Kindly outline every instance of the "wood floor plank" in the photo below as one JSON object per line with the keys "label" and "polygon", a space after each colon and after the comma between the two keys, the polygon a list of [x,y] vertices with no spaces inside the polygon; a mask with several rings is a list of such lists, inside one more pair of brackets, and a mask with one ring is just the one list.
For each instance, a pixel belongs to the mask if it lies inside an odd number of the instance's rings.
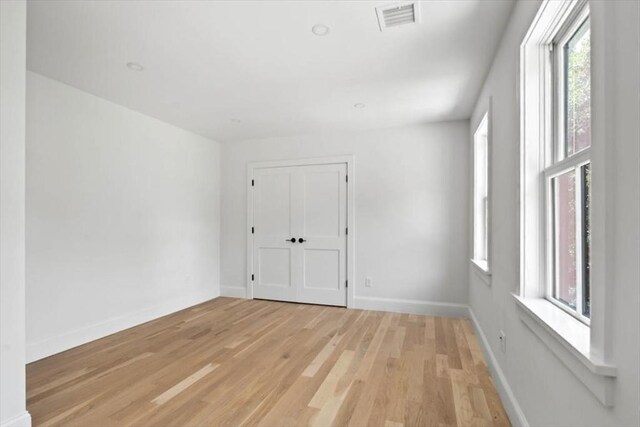
{"label": "wood floor plank", "polygon": [[444,332],[447,351],[448,361],[449,367],[453,369],[462,369],[462,365],[457,342],[453,325],[456,319],[446,318],[442,318],[444,328]]}
{"label": "wood floor plank", "polygon": [[190,386],[204,377],[221,365],[210,363],[193,374],[183,380],[171,388],[152,400],[152,402],[158,405],[162,405],[174,397],[178,394],[184,391]]}
{"label": "wood floor plank", "polygon": [[332,425],[333,420],[337,414],[349,391],[351,384],[350,380],[347,386],[342,388],[338,386],[342,378],[346,373],[353,360],[354,352],[348,350],[343,352],[326,379],[316,393],[309,404],[309,407],[313,408],[320,409],[316,416],[312,419],[311,425],[316,426],[323,426]]}
{"label": "wood floor plank", "polygon": [[317,373],[320,368],[335,350],[338,345],[344,336],[345,335],[335,335],[326,345],[313,361],[305,370],[302,375],[306,377],[313,377]]}
{"label": "wood floor plank", "polygon": [[351,351],[344,351],[336,362],[324,381],[310,402],[308,406],[319,409],[323,408],[327,402],[335,393],[338,383],[347,371],[349,366],[353,360],[354,353]]}
{"label": "wood floor plank", "polygon": [[451,381],[456,418],[461,425],[472,425],[472,421],[474,417],[474,412],[471,403],[471,399],[468,390],[468,384],[462,370],[451,370]]}
{"label": "wood floor plank", "polygon": [[383,373],[381,380],[377,385],[375,398],[372,405],[369,409],[369,418],[366,425],[374,425],[386,419],[388,406],[387,405],[392,384],[393,384],[393,375],[398,366],[398,359],[390,357],[390,352],[393,347],[393,343],[395,332],[392,328],[393,322],[385,335],[381,347],[381,351],[378,352],[378,356],[375,362],[374,369]]}
{"label": "wood floor plank", "polygon": [[300,426],[304,425],[339,426],[447,426],[451,425],[510,426],[509,421],[497,393],[470,323],[465,319],[388,313],[266,301],[218,298],[27,365],[27,405],[35,426],[204,426]]}

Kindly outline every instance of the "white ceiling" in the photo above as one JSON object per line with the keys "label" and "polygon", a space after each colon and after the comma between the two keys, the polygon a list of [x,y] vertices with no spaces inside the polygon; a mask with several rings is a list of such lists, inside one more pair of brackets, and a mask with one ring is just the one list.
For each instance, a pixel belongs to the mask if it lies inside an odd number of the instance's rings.
{"label": "white ceiling", "polygon": [[[369,129],[468,118],[506,24],[513,2],[502,0],[421,1],[421,23],[379,31],[374,7],[392,3],[384,1],[28,1],[28,69],[130,108],[219,141],[225,141],[346,129]],[[332,32],[320,38],[311,32],[313,24],[327,24]],[[146,69],[141,72],[130,71],[125,65],[129,62],[141,63]],[[366,103],[365,109],[353,108],[356,103]]]}

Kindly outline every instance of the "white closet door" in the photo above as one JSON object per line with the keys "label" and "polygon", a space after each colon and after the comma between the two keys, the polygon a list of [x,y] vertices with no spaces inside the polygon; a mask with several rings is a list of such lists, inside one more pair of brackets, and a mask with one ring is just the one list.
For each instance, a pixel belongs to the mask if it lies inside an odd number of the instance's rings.
{"label": "white closet door", "polygon": [[253,191],[254,215],[254,297],[258,298],[342,306],[346,306],[347,296],[346,291],[347,193],[347,164],[320,165],[259,169],[254,171],[255,185]]}
{"label": "white closet door", "polygon": [[333,164],[331,165],[305,166],[299,168],[296,179],[300,190],[300,206],[296,213],[301,219],[301,237],[305,240],[297,246],[301,253],[302,268],[300,269],[298,302],[345,306],[347,301],[346,284],[347,273],[346,268],[347,186],[346,179],[347,169],[346,164]]}
{"label": "white closet door", "polygon": [[271,299],[286,301],[297,301],[297,284],[293,278],[300,275],[295,270],[301,262],[295,259],[294,249],[297,244],[289,241],[293,236],[294,220],[293,222],[294,176],[295,168],[281,168],[259,169],[254,172],[255,185],[253,194],[254,214],[253,247],[254,271],[253,290],[255,298]]}

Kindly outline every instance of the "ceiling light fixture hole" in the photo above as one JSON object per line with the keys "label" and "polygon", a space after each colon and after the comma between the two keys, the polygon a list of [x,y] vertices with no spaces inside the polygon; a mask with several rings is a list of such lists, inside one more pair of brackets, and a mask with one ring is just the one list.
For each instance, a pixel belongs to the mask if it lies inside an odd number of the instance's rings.
{"label": "ceiling light fixture hole", "polygon": [[367,106],[363,103],[356,103],[355,105],[354,103],[354,108],[359,109],[363,109]]}
{"label": "ceiling light fixture hole", "polygon": [[317,24],[312,27],[312,32],[317,36],[325,36],[329,34],[331,29],[327,26],[322,24]]}

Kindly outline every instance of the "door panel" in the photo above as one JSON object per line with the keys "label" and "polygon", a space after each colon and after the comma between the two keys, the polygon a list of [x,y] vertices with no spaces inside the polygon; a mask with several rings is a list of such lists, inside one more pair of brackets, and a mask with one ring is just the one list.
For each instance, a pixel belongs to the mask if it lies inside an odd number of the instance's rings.
{"label": "door panel", "polygon": [[[336,290],[340,289],[340,279],[339,268],[334,267],[340,265],[340,250],[330,250],[304,249],[304,282],[306,287],[319,289]],[[328,266],[332,266],[332,268],[325,268]]]}
{"label": "door panel", "polygon": [[320,171],[308,171],[304,177],[304,204],[305,234],[308,238],[312,236],[317,237],[325,236],[336,237],[340,236],[341,221],[340,208],[341,210],[340,187],[347,184],[343,181],[341,183],[341,174],[339,170]]}
{"label": "door panel", "polygon": [[285,236],[291,234],[291,171],[286,170],[272,170],[268,173],[263,172],[258,180],[259,186],[259,199],[258,203],[259,209],[255,218],[256,227],[261,231],[261,236],[265,237],[278,235]]}
{"label": "door panel", "polygon": [[258,286],[270,286],[291,287],[291,250],[288,248],[271,248],[261,247],[258,253]]}

